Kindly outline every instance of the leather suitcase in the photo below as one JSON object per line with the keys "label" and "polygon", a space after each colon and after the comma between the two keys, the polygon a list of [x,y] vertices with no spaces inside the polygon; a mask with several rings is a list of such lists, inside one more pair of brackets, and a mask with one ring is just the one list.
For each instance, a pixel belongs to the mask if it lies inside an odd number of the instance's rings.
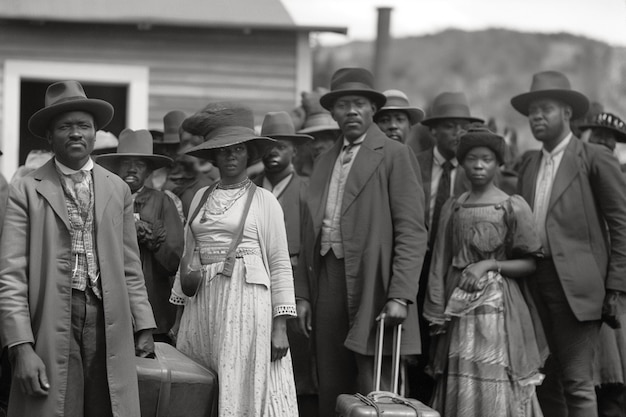
{"label": "leather suitcase", "polygon": [[401,324],[394,328],[392,359],[392,392],[380,391],[380,386],[382,362],[382,353],[384,330],[384,316],[379,322],[377,333],[377,340],[375,352],[374,390],[366,396],[358,393],[353,395],[349,394],[343,394],[338,397],[336,405],[336,417],[440,417],[439,413],[417,400],[405,398],[397,394],[399,369],[402,325]]}
{"label": "leather suitcase", "polygon": [[212,417],[217,416],[218,391],[218,382],[216,374],[188,357],[169,344],[155,342],[155,359],[145,358],[136,358],[136,363],[138,375],[141,417]]}

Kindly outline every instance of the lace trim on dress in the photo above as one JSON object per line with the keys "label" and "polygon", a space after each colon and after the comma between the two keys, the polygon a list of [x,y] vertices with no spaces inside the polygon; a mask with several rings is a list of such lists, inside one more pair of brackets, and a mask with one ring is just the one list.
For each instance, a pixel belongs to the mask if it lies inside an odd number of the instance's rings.
{"label": "lace trim on dress", "polygon": [[186,298],[178,296],[173,293],[170,294],[169,301],[170,303],[176,305],[185,305],[186,303]]}
{"label": "lace trim on dress", "polygon": [[284,315],[290,316],[297,317],[296,307],[292,305],[278,305],[280,306],[275,306],[273,309],[273,317]]}

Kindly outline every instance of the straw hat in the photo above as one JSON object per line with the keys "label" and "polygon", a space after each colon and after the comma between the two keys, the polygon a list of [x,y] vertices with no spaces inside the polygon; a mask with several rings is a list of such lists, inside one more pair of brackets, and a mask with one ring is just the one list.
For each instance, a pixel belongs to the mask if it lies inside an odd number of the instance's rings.
{"label": "straw hat", "polygon": [[407,114],[411,125],[415,125],[424,119],[425,113],[421,108],[411,106],[405,93],[399,90],[392,90],[383,91],[386,98],[386,104],[377,111],[374,116],[374,121],[377,122],[378,118],[386,111],[402,111]]}
{"label": "straw hat", "polygon": [[598,114],[593,118],[591,122],[579,125],[579,129],[583,130],[591,128],[602,128],[607,129],[613,132],[615,136],[616,141],[622,143],[626,143],[626,124],[617,116],[613,114],[604,112]]}

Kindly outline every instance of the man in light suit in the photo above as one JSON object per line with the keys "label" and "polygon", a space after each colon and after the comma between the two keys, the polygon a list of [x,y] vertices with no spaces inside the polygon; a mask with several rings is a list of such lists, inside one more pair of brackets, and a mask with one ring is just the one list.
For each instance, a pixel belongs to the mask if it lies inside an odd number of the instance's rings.
{"label": "man in light suit", "polygon": [[536,273],[529,279],[529,286],[544,328],[551,354],[545,366],[546,379],[538,390],[539,399],[545,416],[597,417],[596,400],[592,370],[594,348],[602,319],[613,326],[617,325],[618,304],[626,291],[626,182],[617,161],[607,149],[580,141],[570,130],[570,120],[584,115],[590,105],[583,94],[571,89],[569,81],[564,74],[554,71],[545,71],[534,75],[530,91],[512,98],[511,103],[517,111],[528,117],[533,136],[544,145],[541,150],[527,153],[520,166],[518,190],[533,209],[538,231],[543,243],[545,259],[538,261]]}
{"label": "man in light suit", "polygon": [[34,135],[48,140],[56,156],[44,165],[11,185],[3,233],[0,243],[0,336],[3,346],[8,347],[13,369],[13,378],[8,415],[22,417],[59,415],[72,416],[140,416],[135,354],[145,356],[153,351],[152,330],[156,326],[147,295],[139,255],[130,189],[119,177],[94,163],[90,157],[97,130],[108,124],[113,115],[113,107],[105,101],[87,98],[81,85],[74,80],[51,84],[46,91],[45,106],[29,119],[29,129]]}
{"label": "man in light suit", "polygon": [[[416,354],[420,352],[420,337],[414,301],[417,294],[419,273],[422,265],[427,238],[423,215],[424,198],[416,159],[405,145],[386,137],[373,122],[373,115],[385,102],[385,96],[373,89],[373,75],[363,68],[343,68],[332,76],[330,92],[320,98],[321,105],[329,110],[341,129],[342,135],[332,148],[319,156],[311,177],[302,231],[303,235],[301,253],[295,280],[299,322],[301,331],[308,335],[313,331],[318,362],[320,416],[334,415],[336,398],[340,393],[370,392],[373,387],[373,357],[377,317],[385,314],[387,326],[404,323],[402,354]],[[391,352],[389,342],[385,353]]]}

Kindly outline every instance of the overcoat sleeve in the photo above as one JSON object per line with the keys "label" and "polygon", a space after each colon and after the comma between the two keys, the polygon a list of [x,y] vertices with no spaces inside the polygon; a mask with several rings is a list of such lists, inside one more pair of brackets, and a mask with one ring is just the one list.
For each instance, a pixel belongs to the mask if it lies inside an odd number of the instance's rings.
{"label": "overcoat sleeve", "polygon": [[183,227],[176,207],[173,201],[163,193],[160,197],[162,200],[161,211],[159,217],[162,221],[166,234],[165,240],[154,254],[154,258],[161,267],[171,276],[175,274],[179,266],[184,246],[183,233]]}

